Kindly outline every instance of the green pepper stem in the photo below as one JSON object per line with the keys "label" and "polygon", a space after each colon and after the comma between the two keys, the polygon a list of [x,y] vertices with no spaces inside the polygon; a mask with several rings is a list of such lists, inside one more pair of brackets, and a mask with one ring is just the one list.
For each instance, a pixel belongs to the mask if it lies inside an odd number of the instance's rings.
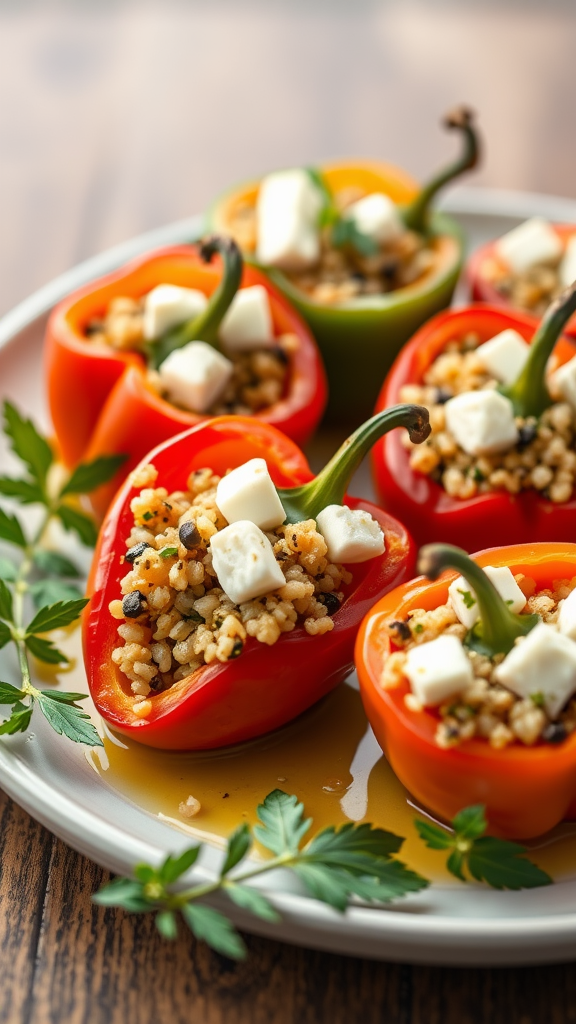
{"label": "green pepper stem", "polygon": [[518,637],[525,635],[540,621],[540,616],[529,614],[518,615],[512,612],[484,571],[460,548],[445,544],[430,544],[421,549],[418,561],[418,571],[435,581],[444,569],[457,569],[474,591],[478,604],[479,620],[468,633],[464,641],[467,646],[489,656],[509,652]]}
{"label": "green pepper stem", "polygon": [[239,288],[242,276],[243,262],[241,251],[235,241],[231,238],[213,235],[200,242],[198,249],[199,257],[208,264],[216,253],[222,256],[223,268],[222,277],[205,310],[200,315],[173,328],[160,338],[148,345],[148,354],[151,364],[157,369],[172,351],[182,347],[192,341],[200,340],[219,348],[218,333],[219,327]]}
{"label": "green pepper stem", "polygon": [[499,389],[512,403],[515,415],[524,417],[531,416],[538,417],[552,402],[546,384],[546,365],[564,325],[576,310],[576,281],[562,292],[549,306],[532,340],[528,357],[520,374],[512,384]]}
{"label": "green pepper stem", "polygon": [[342,504],[351,477],[375,442],[393,428],[403,426],[408,430],[411,440],[415,443],[422,443],[430,435],[429,414],[425,407],[405,404],[392,407],[377,414],[357,429],[343,444],[323,470],[310,482],[299,487],[277,490],[286,512],[286,523],[296,523],[317,516],[320,511],[329,505]]}
{"label": "green pepper stem", "polygon": [[463,106],[448,113],[443,120],[443,126],[451,130],[461,131],[464,144],[463,152],[456,161],[432,179],[419,193],[413,201],[401,210],[402,219],[407,229],[423,234],[427,231],[431,202],[438,192],[448,183],[466,171],[475,167],[479,160],[480,146],[474,123],[474,112]]}

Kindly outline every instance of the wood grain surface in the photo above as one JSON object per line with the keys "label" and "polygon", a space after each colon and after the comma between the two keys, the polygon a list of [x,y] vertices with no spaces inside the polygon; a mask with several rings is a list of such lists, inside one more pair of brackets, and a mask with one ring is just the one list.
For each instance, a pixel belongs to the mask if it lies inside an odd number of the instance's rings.
{"label": "wood grain surface", "polygon": [[[133,234],[199,210],[224,186],[262,169],[355,153],[392,158],[421,177],[452,152],[438,128],[439,115],[456,101],[467,100],[480,111],[488,149],[478,183],[576,196],[573,71],[576,13],[572,3],[488,2],[328,0],[171,0],[163,2],[0,2],[0,312],[73,263]],[[247,936],[249,959],[239,966],[209,951],[184,932],[173,945],[159,939],[150,920],[92,906],[90,896],[108,876],[100,868],[73,852],[0,793],[0,1021],[15,1024],[450,1024],[565,1024],[576,1021],[576,974],[573,965],[526,969],[456,970],[384,964],[296,948]]]}

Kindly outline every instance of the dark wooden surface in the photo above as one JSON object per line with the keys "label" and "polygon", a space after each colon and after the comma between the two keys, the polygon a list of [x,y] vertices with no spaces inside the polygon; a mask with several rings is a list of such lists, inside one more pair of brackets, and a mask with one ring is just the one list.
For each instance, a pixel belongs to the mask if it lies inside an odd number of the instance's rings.
{"label": "dark wooden surface", "polygon": [[[161,2],[0,2],[0,312],[80,259],[136,233],[196,211],[227,183],[265,168],[356,153],[393,158],[421,177],[452,151],[436,126],[442,110],[466,99],[480,111],[487,141],[487,158],[478,183],[576,196],[576,140],[572,96],[576,13],[571,3],[489,2],[330,0],[165,0]],[[305,950],[248,937],[249,960],[235,966],[184,935],[173,945],[159,940],[150,921],[91,906],[90,897],[106,877],[104,871],[67,848],[0,793],[0,1021],[18,1024],[181,1024],[566,1024],[576,1020],[576,973],[573,965],[523,969],[457,970],[382,964]]]}

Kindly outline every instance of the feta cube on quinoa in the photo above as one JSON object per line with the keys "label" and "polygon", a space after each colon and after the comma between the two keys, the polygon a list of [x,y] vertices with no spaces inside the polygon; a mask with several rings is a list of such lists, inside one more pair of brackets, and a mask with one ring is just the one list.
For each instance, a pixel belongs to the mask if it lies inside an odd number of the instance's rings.
{"label": "feta cube on quinoa", "polygon": [[511,402],[495,390],[480,390],[461,393],[445,403],[446,426],[452,436],[463,450],[472,455],[493,454],[507,450],[515,445],[518,435]]}
{"label": "feta cube on quinoa", "polygon": [[551,384],[554,390],[558,392],[564,400],[576,410],[576,356],[575,356],[556,370],[552,375]]}
{"label": "feta cube on quinoa", "polygon": [[521,697],[526,698],[538,694],[543,700],[544,707],[551,720],[557,717],[568,700],[576,691],[576,643],[551,626],[540,622],[526,637],[518,642],[495,670],[494,675],[498,682]]}
{"label": "feta cube on quinoa", "polygon": [[254,458],[225,475],[218,484],[216,494],[216,504],[229,523],[245,520],[251,521],[263,530],[270,530],[282,524],[286,518],[286,514],[269,473],[267,465],[263,458]]}
{"label": "feta cube on quinoa", "polygon": [[210,543],[213,565],[220,585],[227,596],[232,602],[238,605],[269,593],[285,585],[285,577],[275,558],[271,543],[262,531],[252,522],[241,520],[226,527],[212,536]]}
{"label": "feta cube on quinoa", "polygon": [[476,353],[477,358],[494,378],[506,384],[510,384],[514,382],[522,370],[530,351],[530,347],[518,332],[513,329],[508,329],[501,332],[477,348]]}
{"label": "feta cube on quinoa", "polygon": [[407,652],[404,672],[411,685],[412,691],[420,703],[425,706],[432,706],[440,704],[446,699],[460,692],[473,682],[472,665],[461,642],[455,635],[443,634],[435,639],[413,647]]}
{"label": "feta cube on quinoa", "polygon": [[576,590],[573,590],[566,599],[561,602],[557,623],[560,632],[572,640],[576,640]]}
{"label": "feta cube on quinoa", "polygon": [[230,352],[250,351],[256,348],[269,346],[274,343],[274,334],[268,294],[264,285],[256,285],[240,289],[236,294],[220,325],[219,336],[226,349]]}
{"label": "feta cube on quinoa", "polygon": [[558,269],[559,279],[560,283],[563,288],[567,287],[576,281],[576,234],[572,234],[568,239],[561,262]]}
{"label": "feta cube on quinoa", "polygon": [[[469,629],[474,625],[479,616],[478,605],[475,592],[463,577],[459,576],[450,585],[448,589],[450,603],[459,621]],[[499,567],[485,566],[484,571],[502,598],[514,613],[519,613],[524,607],[526,603],[526,598],[516,581],[510,569],[506,566]]]}
{"label": "feta cube on quinoa", "polygon": [[323,205],[323,198],[308,172],[302,168],[272,173],[265,177],[260,185],[256,209],[257,231],[257,258],[260,263],[288,270],[305,269],[318,261],[320,250],[319,215]]}
{"label": "feta cube on quinoa", "polygon": [[380,244],[385,244],[398,238],[403,232],[404,228],[396,205],[385,193],[372,193],[353,203],[345,209],[344,215],[346,219],[353,220],[358,231]]}
{"label": "feta cube on quinoa", "polygon": [[161,284],[150,291],[145,298],[144,307],[143,330],[146,340],[154,340],[160,337],[170,329],[175,326],[200,315],[206,308],[208,301],[206,296],[200,290],[186,288],[168,284]]}
{"label": "feta cube on quinoa", "polygon": [[326,542],[330,561],[338,563],[360,563],[383,553],[385,549],[385,538],[381,527],[366,510],[352,510],[347,506],[334,504],[324,508],[316,517],[317,528]]}
{"label": "feta cube on quinoa", "polygon": [[553,262],[561,258],[563,249],[561,240],[548,221],[540,217],[532,217],[500,238],[496,243],[496,252],[514,273],[521,274],[538,264]]}
{"label": "feta cube on quinoa", "polygon": [[205,342],[193,341],[183,347],[170,353],[160,366],[158,371],[163,385],[166,389],[169,400],[189,410],[201,413],[206,412],[224,389],[232,374],[233,364],[223,355]]}

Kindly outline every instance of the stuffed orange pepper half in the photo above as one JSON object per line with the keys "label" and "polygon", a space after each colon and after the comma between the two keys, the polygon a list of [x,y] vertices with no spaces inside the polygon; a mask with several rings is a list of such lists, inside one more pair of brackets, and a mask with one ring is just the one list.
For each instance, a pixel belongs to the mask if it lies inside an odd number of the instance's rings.
{"label": "stuffed orange pepper half", "polygon": [[[210,416],[221,414],[253,415],[278,427],[298,443],[305,443],[320,420],[326,402],[326,383],[321,357],[306,325],[274,286],[256,268],[244,267],[241,255],[234,241],[217,237],[206,240],[195,247],[181,246],[163,249],[143,257],[70,296],[53,311],[48,324],[46,356],[49,403],[57,439],[65,462],[69,465],[104,454],[123,453],[128,457],[117,479],[96,494],[96,509],[103,513],[121,478],[154,446]],[[220,257],[218,267],[209,265],[215,254]]]}
{"label": "stuffed orange pepper half", "polygon": [[294,443],[270,425],[254,419],[223,417],[205,422],[156,449],[122,486],[102,527],[89,584],[91,599],[84,621],[85,660],[91,692],[98,710],[112,727],[142,743],[166,749],[191,750],[219,747],[256,737],[290,721],[339,684],[353,668],[354,641],[364,614],[388,590],[412,576],[416,548],[403,526],[369,502],[344,495],[351,475],[378,435],[397,426],[407,428],[415,440],[428,436],[427,413],[417,407],[403,406],[383,412],[358,429],[315,479],[303,455]]}
{"label": "stuffed orange pepper half", "polygon": [[479,146],[471,112],[461,107],[445,117],[445,126],[461,134],[464,145],[460,158],[421,189],[403,170],[384,163],[355,161],[314,168],[297,168],[273,173],[230,192],[216,202],[208,216],[209,228],[235,236],[247,258],[261,266],[310,325],[322,352],[330,381],[329,414],[341,421],[343,417],[359,422],[372,410],[379,384],[399,349],[426,319],[449,304],[461,267],[463,252],[462,235],[456,222],[431,208],[440,189],[477,163]]}
{"label": "stuffed orange pepper half", "polygon": [[363,701],[376,736],[399,779],[426,810],[448,822],[466,805],[485,804],[491,832],[514,840],[542,835],[576,810],[576,544],[535,544],[488,549],[471,558],[451,545],[429,545],[420,552],[419,568],[425,575],[388,593],[366,616],[356,642],[356,659]]}

